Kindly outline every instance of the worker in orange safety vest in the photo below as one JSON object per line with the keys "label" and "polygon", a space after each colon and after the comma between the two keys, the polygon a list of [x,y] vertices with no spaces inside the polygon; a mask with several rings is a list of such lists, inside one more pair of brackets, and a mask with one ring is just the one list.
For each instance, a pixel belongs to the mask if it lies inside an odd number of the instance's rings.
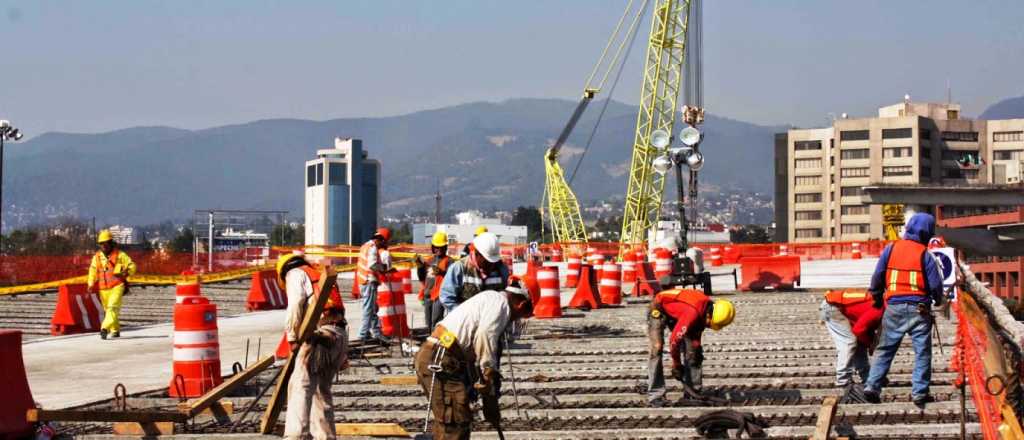
{"label": "worker in orange safety vest", "polygon": [[358,336],[360,340],[367,340],[371,337],[377,340],[386,341],[382,333],[380,320],[378,316],[377,294],[379,283],[386,282],[388,274],[396,270],[391,266],[390,255],[386,252],[391,235],[391,231],[387,228],[378,228],[371,239],[361,246],[357,263],[356,281],[360,289],[362,304],[362,321]]}
{"label": "worker in orange safety vest", "polygon": [[419,298],[424,304],[425,321],[428,329],[432,329],[434,325],[443,318],[444,308],[439,300],[440,288],[448,268],[453,260],[448,254],[448,238],[446,233],[438,230],[431,239],[431,255],[425,261],[417,255],[415,260],[417,276],[421,283]]}
{"label": "worker in orange safety vest", "polygon": [[866,291],[831,290],[826,292],[820,307],[821,319],[828,329],[837,349],[835,386],[840,387],[848,387],[854,385],[854,372],[858,375],[862,383],[867,380],[870,367],[868,357],[873,348],[876,333],[881,323],[882,310],[873,307],[873,297]]}
{"label": "worker in orange safety vest", "polygon": [[98,291],[104,310],[104,318],[101,325],[100,334],[101,339],[107,340],[108,335],[113,338],[120,338],[120,323],[119,318],[123,295],[128,291],[128,277],[136,273],[136,266],[129,256],[118,249],[109,230],[101,230],[98,235],[97,240],[100,250],[95,253],[91,261],[87,279],[87,284],[89,291],[94,292]]}

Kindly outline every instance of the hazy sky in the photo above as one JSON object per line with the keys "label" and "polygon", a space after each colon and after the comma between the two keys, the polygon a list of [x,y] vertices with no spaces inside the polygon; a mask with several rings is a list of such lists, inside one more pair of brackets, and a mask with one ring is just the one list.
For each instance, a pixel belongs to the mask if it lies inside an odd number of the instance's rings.
{"label": "hazy sky", "polygon": [[[391,115],[477,100],[497,101],[513,97],[556,97],[574,100],[626,2],[622,0],[410,1],[0,1],[0,118],[11,119],[31,136],[47,131],[95,132],[141,125],[166,125],[193,129],[274,117],[328,119],[341,117]],[[967,115],[975,115],[1003,97],[1024,95],[1024,2],[1017,0],[968,2],[947,0],[936,1],[712,0],[705,4],[705,51],[706,105],[711,113],[762,124],[822,125],[830,113],[869,114],[909,93],[914,100],[945,100],[947,79]],[[637,48],[614,99],[636,103],[644,50]]]}

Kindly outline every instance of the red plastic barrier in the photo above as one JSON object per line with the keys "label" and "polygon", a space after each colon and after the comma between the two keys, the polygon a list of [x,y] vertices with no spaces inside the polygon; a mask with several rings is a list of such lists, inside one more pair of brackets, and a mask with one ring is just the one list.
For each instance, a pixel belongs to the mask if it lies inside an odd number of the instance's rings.
{"label": "red plastic barrier", "polygon": [[534,318],[562,318],[561,302],[558,271],[558,267],[543,267],[538,269],[537,274],[537,280],[539,287],[539,299],[534,308]]}
{"label": "red plastic barrier", "polygon": [[72,284],[70,285],[61,285],[58,291],[58,300],[52,317],[50,330],[52,335],[64,335],[93,332],[99,331],[103,316],[103,308],[98,294],[88,292],[85,284]]}
{"label": "red plastic barrier", "polygon": [[169,396],[174,397],[199,397],[222,382],[217,321],[217,307],[204,297],[191,297],[174,306],[173,366],[172,378],[169,385]]}
{"label": "red plastic barrier", "polygon": [[745,257],[740,260],[741,280],[739,291],[759,291],[767,288],[780,289],[790,289],[800,284],[801,266],[800,256],[778,256],[774,257]]}
{"label": "red plastic barrier", "polygon": [[660,284],[653,267],[653,263],[639,263],[637,266],[637,277],[633,288],[632,295],[637,297],[647,295],[654,295],[662,290]]}
{"label": "red plastic barrier", "polygon": [[377,294],[378,316],[380,320],[383,335],[390,337],[408,337],[410,333],[406,311],[402,286],[402,278],[400,274],[396,272],[388,275],[388,282],[383,282],[379,285]]}
{"label": "red plastic barrier", "polygon": [[253,273],[251,284],[246,307],[250,311],[283,309],[287,307],[287,296],[284,290],[280,288],[276,277],[274,271],[263,271]]}
{"label": "red plastic barrier", "polygon": [[22,332],[18,330],[0,330],[0,381],[3,385],[3,399],[0,399],[0,439],[16,439],[31,436],[34,426],[26,421],[26,413],[28,409],[35,408],[34,400],[27,379],[22,353]]}
{"label": "red plastic barrier", "polygon": [[592,265],[586,264],[581,267],[579,283],[577,285],[575,293],[569,304],[569,307],[584,310],[596,309],[601,307],[602,302],[597,282],[596,272]]}

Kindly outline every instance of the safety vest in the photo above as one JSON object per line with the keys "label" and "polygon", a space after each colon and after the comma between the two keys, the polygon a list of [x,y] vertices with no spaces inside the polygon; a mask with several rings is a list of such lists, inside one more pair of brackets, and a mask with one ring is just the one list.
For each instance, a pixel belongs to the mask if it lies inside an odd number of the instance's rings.
{"label": "safety vest", "polygon": [[863,291],[828,290],[825,295],[825,301],[831,304],[844,306],[873,300],[873,299],[869,292]]}
{"label": "safety vest", "polygon": [[700,313],[703,313],[708,305],[711,301],[709,297],[702,292],[697,290],[691,289],[676,288],[663,291],[658,293],[652,302],[652,306],[660,307],[664,304],[672,302],[681,302],[691,306]]}
{"label": "safety vest", "polygon": [[[332,309],[339,311],[344,312],[345,308],[336,284],[329,294],[329,298],[324,307],[325,312]],[[320,279],[321,273],[309,265],[304,265],[299,267],[306,273],[310,280],[312,285],[317,286]]]}
{"label": "safety vest", "polygon": [[[378,281],[383,278],[383,274],[371,270],[368,263],[371,250],[375,248],[373,241],[372,240],[363,244],[360,249],[357,263],[356,280],[358,285],[362,285],[369,281]],[[381,250],[376,248],[378,263],[381,258]]]}
{"label": "safety vest", "polygon": [[[445,273],[450,265],[452,258],[446,255],[439,261],[432,263],[440,274],[434,276],[433,284],[430,287],[430,292],[429,294],[430,300],[435,301],[438,299],[440,292],[440,288],[442,284],[444,277],[443,273]],[[422,282],[420,287],[419,298],[423,299],[426,295],[427,282]]]}
{"label": "safety vest", "polygon": [[94,254],[94,259],[96,263],[99,288],[104,290],[113,288],[124,283],[122,279],[116,276],[117,262],[119,258],[119,250],[113,250],[109,256],[104,257],[101,251]]}
{"label": "safety vest", "polygon": [[[456,292],[460,303],[469,299],[481,291],[492,290],[501,291],[505,289],[507,280],[502,277],[500,271],[500,266],[497,268],[485,278],[480,278],[478,268],[469,266],[466,260],[462,260],[464,265],[463,280],[462,286],[456,288]],[[498,263],[499,265],[504,263]]]}
{"label": "safety vest", "polygon": [[927,251],[926,246],[912,240],[899,240],[891,246],[885,277],[885,300],[897,296],[910,296],[914,295],[925,296],[924,287],[924,273],[922,263],[923,253]]}

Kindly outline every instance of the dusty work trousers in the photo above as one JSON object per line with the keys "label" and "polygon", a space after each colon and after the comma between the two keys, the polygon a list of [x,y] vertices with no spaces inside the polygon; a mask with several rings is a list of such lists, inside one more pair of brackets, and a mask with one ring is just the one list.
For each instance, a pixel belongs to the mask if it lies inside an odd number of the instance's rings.
{"label": "dusty work trousers", "polygon": [[302,345],[297,355],[295,369],[288,382],[288,396],[284,435],[285,439],[294,440],[311,438],[319,440],[336,438],[334,423],[331,388],[334,378],[346,359],[347,355],[348,331],[342,327],[341,335],[337,336],[330,348],[331,364],[316,373],[311,372],[311,365],[308,358],[312,345],[308,343]]}
{"label": "dusty work trousers", "polygon": [[371,337],[378,339],[382,337],[381,323],[378,315],[379,309],[377,301],[378,291],[378,284],[373,282],[367,282],[361,285],[362,317],[362,321],[358,336],[360,340],[365,340]]}
{"label": "dusty work trousers", "polygon": [[842,387],[848,385],[853,381],[855,372],[860,378],[861,382],[867,381],[870,368],[868,358],[867,348],[859,344],[852,330],[851,323],[839,309],[826,301],[823,301],[820,306],[821,319],[826,325],[837,349],[837,354],[835,367],[836,371],[835,386]]}
{"label": "dusty work trousers", "polygon": [[[653,317],[650,309],[645,309],[645,319],[647,323],[649,346],[648,377],[648,400],[653,401],[665,398],[667,391],[663,366],[664,344],[664,334],[667,327],[671,332],[669,321],[663,311],[659,311],[661,316],[657,318]],[[702,382],[702,359],[698,360],[689,352],[694,350],[686,340],[679,343],[683,352],[681,356],[683,373],[686,384],[691,386],[699,392]]]}
{"label": "dusty work trousers", "polygon": [[122,299],[125,288],[125,284],[121,284],[109,289],[101,289],[99,293],[102,304],[104,308],[104,318],[100,328],[111,332],[120,332],[120,327],[119,316],[122,305]]}
{"label": "dusty work trousers", "polygon": [[433,300],[427,299],[424,303],[424,310],[427,328],[429,332],[444,318],[444,307],[440,300],[441,299]]}
{"label": "dusty work trousers", "polygon": [[[473,415],[469,407],[470,403],[468,380],[466,381],[465,365],[447,354],[440,361],[441,369],[436,375],[427,368],[434,362],[435,345],[428,342],[423,344],[416,357],[415,366],[419,383],[430,400],[431,411],[433,416],[432,432],[434,440],[469,440]],[[433,378],[433,394],[430,393]]]}

